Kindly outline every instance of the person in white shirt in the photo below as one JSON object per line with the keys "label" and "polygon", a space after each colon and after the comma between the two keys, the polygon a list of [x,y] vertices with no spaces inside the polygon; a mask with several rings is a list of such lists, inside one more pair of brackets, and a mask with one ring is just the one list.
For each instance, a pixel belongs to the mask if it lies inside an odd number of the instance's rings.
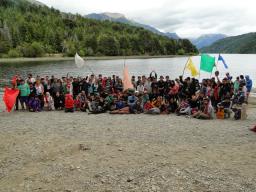
{"label": "person in white shirt", "polygon": [[143,83],[141,82],[140,81],[139,85],[138,85],[136,90],[140,93],[144,93],[145,89]]}

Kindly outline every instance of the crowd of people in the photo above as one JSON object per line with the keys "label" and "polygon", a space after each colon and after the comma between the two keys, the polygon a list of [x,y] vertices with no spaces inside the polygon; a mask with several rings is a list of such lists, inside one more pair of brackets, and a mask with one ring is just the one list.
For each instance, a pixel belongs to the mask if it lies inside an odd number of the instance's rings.
{"label": "crowd of people", "polygon": [[132,76],[131,81],[134,88],[123,91],[123,84],[122,80],[119,76],[105,77],[101,75],[92,75],[85,77],[74,77],[68,76],[60,78],[49,76],[42,77],[38,76],[34,77],[30,73],[25,79],[17,74],[14,86],[20,90],[19,96],[17,97],[15,109],[18,110],[20,105],[22,110],[28,110],[32,112],[63,110],[66,112],[73,112],[78,111],[87,112],[94,114],[109,112],[111,114],[137,114],[141,113],[150,114],[168,114],[172,113],[201,119],[223,118],[229,118],[233,113],[236,120],[242,118],[243,108],[242,106],[247,103],[252,87],[252,80],[247,76],[241,75],[233,79],[228,72],[224,78],[220,80],[218,71],[215,76],[209,79],[203,79],[201,83],[197,79],[188,77],[184,79],[181,75],[178,79],[172,79],[168,76],[158,76],[153,70],[149,76]]}

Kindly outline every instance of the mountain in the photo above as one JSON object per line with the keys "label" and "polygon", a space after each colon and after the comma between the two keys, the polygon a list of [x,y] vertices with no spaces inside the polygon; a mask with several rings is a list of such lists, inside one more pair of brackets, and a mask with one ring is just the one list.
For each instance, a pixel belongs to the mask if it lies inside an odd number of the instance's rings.
{"label": "mountain", "polygon": [[39,6],[46,6],[46,5],[38,1],[34,0],[25,0],[32,4]]}
{"label": "mountain", "polygon": [[84,16],[87,18],[94,19],[102,21],[108,20],[109,21],[122,23],[129,24],[132,22],[126,18],[123,14],[117,13],[111,13],[105,12],[107,13],[99,14],[94,13]]}
{"label": "mountain", "polygon": [[[0,57],[32,57],[43,56],[46,54],[55,54],[60,53],[69,56],[74,56],[77,51],[82,56],[98,56],[137,55],[164,55],[187,54],[194,54],[199,52],[189,40],[184,39],[174,40],[154,33],[139,27],[134,26],[121,23],[89,19],[77,14],[63,13],[58,10],[44,6],[38,6],[37,1],[17,0],[0,0]],[[117,14],[106,14],[106,16],[117,19],[124,19],[124,16]]]}
{"label": "mountain", "polygon": [[250,54],[255,54],[256,52],[256,34],[255,32],[253,33],[249,33],[237,36],[229,37],[222,39],[216,42],[210,46],[206,47],[201,49],[201,52],[214,53],[231,53]]}
{"label": "mountain", "polygon": [[46,5],[36,0],[0,0],[0,6],[8,6],[13,5],[11,6],[15,5],[19,5],[21,2],[28,3],[38,6],[46,6]]}
{"label": "mountain", "polygon": [[227,37],[226,35],[222,34],[206,34],[194,39],[190,39],[193,44],[199,49],[212,45],[213,43],[221,39],[223,39]]}
{"label": "mountain", "polygon": [[118,13],[111,13],[107,12],[105,13],[94,13],[86,15],[85,17],[88,18],[94,19],[102,21],[108,20],[109,21],[123,23],[138,27],[141,27],[152,32],[160,35],[165,36],[172,39],[180,39],[180,37],[175,33],[168,33],[170,32],[164,33],[153,27],[149,25],[142,24],[126,18],[125,15]]}

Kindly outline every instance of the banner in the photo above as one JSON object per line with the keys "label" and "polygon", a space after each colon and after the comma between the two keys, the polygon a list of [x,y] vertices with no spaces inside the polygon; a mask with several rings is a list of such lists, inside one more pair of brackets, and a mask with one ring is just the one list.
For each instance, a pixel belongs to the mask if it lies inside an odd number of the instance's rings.
{"label": "banner", "polygon": [[81,58],[76,52],[75,59],[75,63],[78,68],[81,68],[85,66],[85,62],[83,58]]}
{"label": "banner", "polygon": [[200,70],[211,73],[212,72],[215,65],[215,57],[210,56],[206,54],[202,54],[201,57],[201,59]]}
{"label": "banner", "polygon": [[226,69],[228,69],[228,66],[225,61],[223,57],[219,54],[218,61],[221,61]]}
{"label": "banner", "polygon": [[19,90],[17,89],[11,89],[7,87],[6,87],[4,92],[3,99],[4,103],[5,103],[7,111],[10,112],[15,104],[16,103],[16,99],[19,94]]}
{"label": "banner", "polygon": [[196,68],[191,58],[189,58],[187,65],[186,63],[186,67],[189,71],[190,70],[192,76],[194,77],[198,75],[199,75],[199,73]]}
{"label": "banner", "polygon": [[130,89],[134,89],[133,85],[130,78],[127,66],[125,64],[123,74],[123,89],[124,91]]}

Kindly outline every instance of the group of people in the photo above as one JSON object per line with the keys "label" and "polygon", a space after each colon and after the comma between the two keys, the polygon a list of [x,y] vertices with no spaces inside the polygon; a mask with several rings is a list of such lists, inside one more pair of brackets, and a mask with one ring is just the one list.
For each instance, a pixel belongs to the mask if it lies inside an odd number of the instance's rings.
{"label": "group of people", "polygon": [[124,91],[122,79],[118,76],[114,75],[111,77],[104,77],[100,74],[96,76],[94,74],[84,77],[75,77],[67,76],[60,78],[49,76],[42,77],[38,76],[34,77],[30,73],[25,79],[17,74],[14,85],[20,92],[16,102],[16,111],[21,106],[22,110],[28,110],[34,112],[58,110],[63,110],[66,112],[73,112],[77,111],[88,112],[94,114],[109,112],[111,114],[136,114],[140,113],[151,114],[168,114],[173,113],[201,119],[211,119],[217,116],[217,118],[229,118],[233,112],[236,119],[240,119],[242,115],[242,106],[247,103],[252,87],[252,81],[249,77],[241,75],[234,79],[227,73],[225,78],[220,79],[217,71],[214,78],[204,79],[200,83],[197,79],[188,77],[184,79],[181,75],[178,79],[172,79],[168,76],[158,76],[153,70],[149,76],[132,76],[131,80],[133,87]]}

